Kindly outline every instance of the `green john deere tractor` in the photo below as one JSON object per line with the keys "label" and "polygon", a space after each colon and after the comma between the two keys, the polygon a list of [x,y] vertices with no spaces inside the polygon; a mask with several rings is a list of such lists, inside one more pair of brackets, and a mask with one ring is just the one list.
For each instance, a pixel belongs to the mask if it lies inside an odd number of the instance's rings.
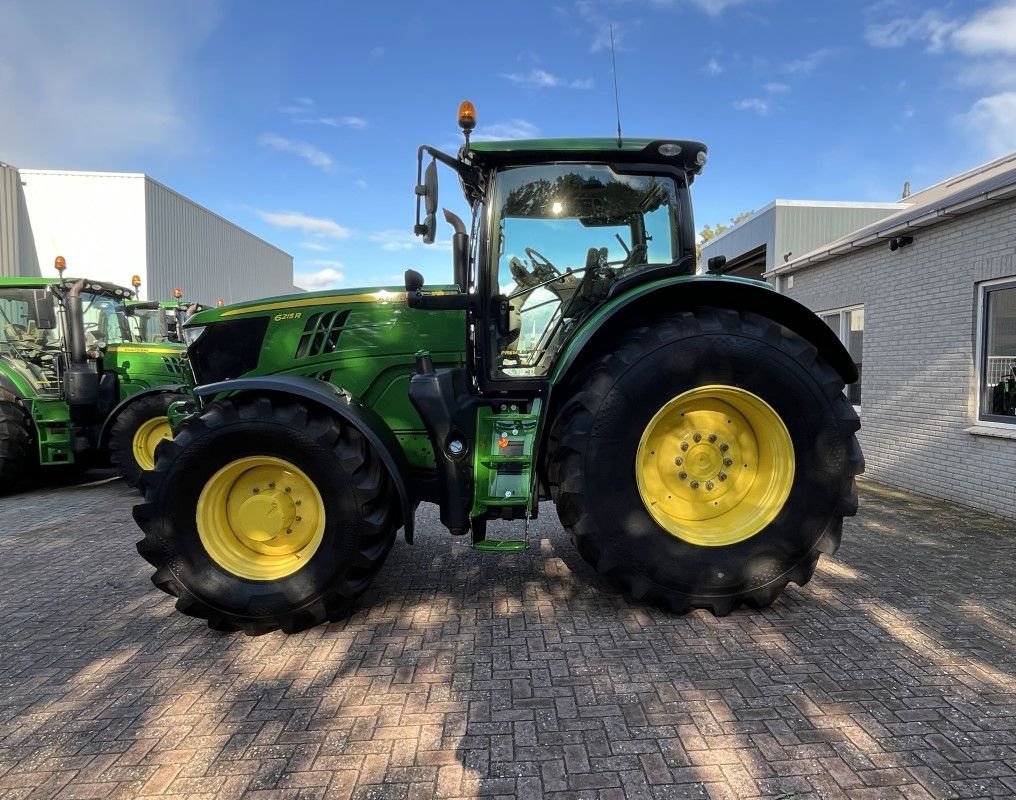
{"label": "green john deere tractor", "polygon": [[176,437],[160,447],[134,515],[145,534],[138,551],[155,567],[153,583],[178,598],[176,608],[221,630],[296,631],[343,615],[380,569],[401,527],[411,543],[417,503],[437,503],[443,525],[481,550],[514,549],[522,543],[486,540],[488,519],[530,521],[549,498],[581,555],[631,597],[680,612],[701,607],[723,616],[741,603],[767,607],[789,583],[806,584],[821,553],[835,552],[844,516],[856,513],[855,476],[863,470],[857,418],[842,389],[858,375],[849,355],[818,316],[763,283],[716,274],[695,275],[695,236],[688,188],[706,161],[706,147],[694,141],[577,139],[469,143],[473,116],[460,117],[467,141],[455,158],[425,145],[418,151],[417,234],[433,242],[438,204],[437,162],[455,171],[472,211],[471,230],[451,212],[454,285],[426,288],[419,272],[407,271],[405,286],[287,296],[207,310],[188,319],[183,329],[195,377],[194,400],[169,410]]}
{"label": "green john deere tractor", "polygon": [[126,303],[130,316],[132,335],[135,341],[153,343],[182,343],[180,332],[183,323],[189,315],[208,308],[204,304],[186,302],[181,300],[155,301],[130,300]]}
{"label": "green john deere tractor", "polygon": [[172,434],[166,413],[171,404],[188,396],[179,392],[189,384],[181,345],[142,343],[132,337],[129,311],[124,302],[132,295],[128,289],[91,280],[66,281],[58,278],[0,278],[0,492],[12,491],[35,473],[35,468],[72,465],[87,466],[112,461],[130,485],[136,486],[143,470],[154,468],[154,446]]}

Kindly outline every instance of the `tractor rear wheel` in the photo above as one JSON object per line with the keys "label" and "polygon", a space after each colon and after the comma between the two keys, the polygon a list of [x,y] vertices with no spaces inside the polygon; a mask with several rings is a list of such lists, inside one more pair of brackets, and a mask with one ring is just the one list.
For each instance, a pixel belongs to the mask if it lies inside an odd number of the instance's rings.
{"label": "tractor rear wheel", "polygon": [[557,415],[552,431],[547,476],[560,518],[583,557],[631,597],[682,612],[701,607],[723,616],[742,603],[765,608],[792,582],[803,586],[812,576],[820,553],[833,554],[839,545],[843,517],[855,514],[857,505],[854,476],[863,471],[863,459],[855,435],[860,421],[843,394],[844,381],[808,342],[760,315],[703,307],[695,311],[668,314],[623,335],[613,350],[590,364]]}
{"label": "tractor rear wheel", "polygon": [[127,484],[132,487],[138,487],[143,473],[154,469],[156,447],[164,440],[172,439],[172,432],[167,415],[168,408],[173,402],[190,399],[185,395],[166,392],[139,398],[129,404],[122,410],[111,428],[108,451],[111,463],[117,468]]}
{"label": "tractor rear wheel", "polygon": [[387,472],[368,443],[354,427],[329,414],[290,399],[247,396],[209,404],[201,414],[181,424],[176,437],[160,449],[155,468],[141,479],[146,503],[134,507],[134,518],[146,534],[136,548],[156,569],[152,583],[178,599],[176,605],[182,613],[206,619],[213,630],[241,630],[252,636],[279,629],[291,633],[344,616],[383,565],[401,522]]}
{"label": "tractor rear wheel", "polygon": [[19,397],[5,388],[0,387],[0,494],[6,493],[16,490],[33,471],[36,464],[36,457],[32,439],[32,425],[30,415]]}

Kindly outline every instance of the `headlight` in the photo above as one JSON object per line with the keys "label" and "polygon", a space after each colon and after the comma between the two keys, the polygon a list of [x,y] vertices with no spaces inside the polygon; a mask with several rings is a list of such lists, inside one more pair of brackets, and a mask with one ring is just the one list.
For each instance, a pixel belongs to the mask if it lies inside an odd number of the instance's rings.
{"label": "headlight", "polygon": [[208,326],[184,326],[182,329],[182,335],[187,345],[190,346],[194,344],[201,336]]}

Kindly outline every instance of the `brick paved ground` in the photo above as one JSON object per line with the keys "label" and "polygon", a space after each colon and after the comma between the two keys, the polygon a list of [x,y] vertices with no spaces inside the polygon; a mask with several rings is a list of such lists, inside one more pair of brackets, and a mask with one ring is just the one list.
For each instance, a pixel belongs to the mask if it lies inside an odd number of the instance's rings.
{"label": "brick paved ground", "polygon": [[48,489],[0,502],[0,797],[266,797],[444,798],[486,796],[624,798],[894,798],[1016,796],[1016,531],[1004,520],[867,486],[861,516],[847,524],[842,549],[803,590],[794,588],[772,609],[716,619],[700,612],[682,618],[627,603],[611,592],[574,554],[550,507],[536,527],[534,546],[521,556],[479,556],[439,531],[434,513],[426,512],[413,549],[400,543],[354,618],[290,637],[221,635],[174,611],[171,599],[151,587],[148,567],[133,550],[139,535],[129,516],[133,494],[118,482],[96,487]]}

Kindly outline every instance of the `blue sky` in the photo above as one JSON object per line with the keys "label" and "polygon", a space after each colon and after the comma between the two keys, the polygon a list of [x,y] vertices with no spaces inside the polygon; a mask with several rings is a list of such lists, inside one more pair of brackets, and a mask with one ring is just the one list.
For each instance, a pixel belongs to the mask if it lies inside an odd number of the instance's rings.
{"label": "blue sky", "polygon": [[[287,2],[212,0],[0,1],[0,160],[23,167],[144,172],[294,254],[297,284],[310,288],[396,283],[407,266],[421,268],[433,283],[450,275],[448,249],[422,246],[412,236],[416,148],[421,142],[454,149],[460,140],[454,119],[459,100],[470,97],[477,105],[480,137],[613,135],[615,123],[607,25],[614,24],[622,122],[625,135],[700,139],[710,146],[710,162],[694,188],[696,224],[726,222],[740,211],[759,208],[774,198],[895,201],[906,179],[915,190],[1016,148],[1016,0],[828,0],[517,0],[511,3]],[[456,182],[443,173],[442,200],[461,209]]]}

